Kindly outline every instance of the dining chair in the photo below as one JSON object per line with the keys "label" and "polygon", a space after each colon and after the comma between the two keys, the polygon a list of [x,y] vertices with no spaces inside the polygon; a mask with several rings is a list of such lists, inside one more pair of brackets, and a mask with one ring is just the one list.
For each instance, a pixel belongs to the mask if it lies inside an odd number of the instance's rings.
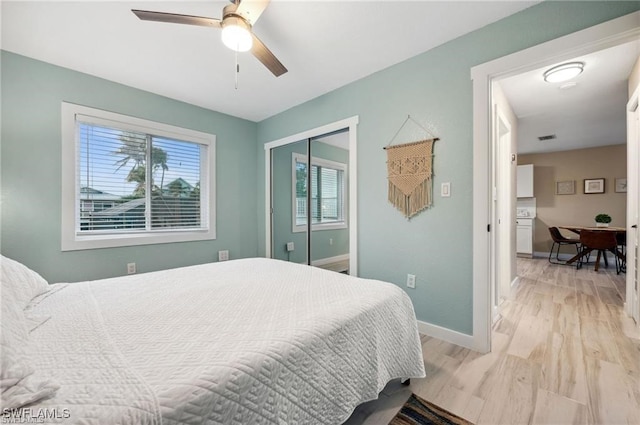
{"label": "dining chair", "polygon": [[577,265],[578,270],[582,267],[585,257],[589,258],[592,251],[597,251],[597,255],[594,270],[598,272],[601,256],[605,255],[605,264],[606,262],[606,251],[613,252],[616,266],[616,272],[620,274],[617,247],[616,233],[607,231],[587,230],[585,229],[580,231],[580,244],[581,242],[580,255]]}
{"label": "dining chair", "polygon": [[[559,251],[561,246],[566,245],[574,245],[578,253],[580,252],[580,240],[578,239],[568,238],[563,235],[562,234],[557,227],[549,227],[548,229],[551,236],[553,243],[549,255],[548,261],[553,264],[567,265],[567,263],[559,259]],[[555,246],[556,249],[555,259],[556,260],[552,261],[552,257]]]}

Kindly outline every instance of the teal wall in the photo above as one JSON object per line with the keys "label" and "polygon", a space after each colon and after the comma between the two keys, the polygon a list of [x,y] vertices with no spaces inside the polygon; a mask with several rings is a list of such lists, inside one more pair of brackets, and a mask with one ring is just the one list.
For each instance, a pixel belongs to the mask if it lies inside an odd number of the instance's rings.
{"label": "teal wall", "polygon": [[[306,251],[307,241],[306,232],[292,232],[292,156],[293,152],[307,155],[307,141],[302,141],[278,147],[272,150],[272,190],[274,215],[273,222],[273,257],[294,262],[305,263],[307,258]],[[311,261],[347,254],[349,250],[349,229],[321,230],[313,230],[311,238]],[[311,147],[312,157],[348,164],[348,151],[317,141],[313,141]],[[286,242],[294,242],[295,250],[290,253],[285,250]],[[329,240],[333,238],[333,245]]]}
{"label": "teal wall", "polygon": [[[418,319],[467,334],[472,334],[472,86],[470,78],[471,67],[637,10],[640,2],[554,2],[540,4],[396,65],[381,71],[263,121],[258,124],[259,145],[355,115],[359,115],[357,159],[359,275],[393,282],[404,288],[407,272],[417,275],[416,289],[406,290],[413,301]],[[432,130],[441,140],[435,143],[434,174],[434,206],[408,221],[388,203],[384,149],[408,114]],[[438,195],[441,182],[451,182],[452,197],[444,199]],[[405,142],[423,135],[417,126],[404,134]],[[258,211],[264,210],[263,184],[258,186]],[[258,178],[264,175],[263,162],[258,161]],[[260,253],[264,248],[264,232],[260,229]],[[423,36],[429,37],[427,24]]]}
{"label": "teal wall", "polygon": [[[95,279],[125,274],[127,262],[135,262],[139,272],[217,261],[217,250],[229,249],[231,258],[255,256],[257,252],[256,194],[258,179],[254,165],[256,161],[256,123],[222,114],[3,51],[1,57],[1,138],[1,175],[2,203],[1,244],[2,254],[22,262],[40,273],[50,282]],[[61,123],[60,110],[62,101],[78,104],[215,134],[217,138],[216,149],[217,239],[213,241],[190,242],[107,249],[61,252]]]}

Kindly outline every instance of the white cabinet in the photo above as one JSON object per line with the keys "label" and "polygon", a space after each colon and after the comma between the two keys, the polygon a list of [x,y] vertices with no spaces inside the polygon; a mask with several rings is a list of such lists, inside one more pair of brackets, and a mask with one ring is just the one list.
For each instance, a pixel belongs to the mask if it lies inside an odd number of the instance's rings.
{"label": "white cabinet", "polygon": [[533,219],[525,219],[519,218],[516,222],[516,246],[517,254],[522,255],[533,257]]}
{"label": "white cabinet", "polygon": [[534,167],[532,163],[527,165],[521,165],[517,166],[517,198],[530,198],[534,197],[534,177],[533,172]]}

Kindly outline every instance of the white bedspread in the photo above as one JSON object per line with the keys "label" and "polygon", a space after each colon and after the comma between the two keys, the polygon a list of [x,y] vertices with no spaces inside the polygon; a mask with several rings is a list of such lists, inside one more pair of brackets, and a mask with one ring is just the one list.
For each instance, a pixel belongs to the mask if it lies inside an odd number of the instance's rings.
{"label": "white bedspread", "polygon": [[341,424],[359,403],[376,398],[389,379],[424,376],[422,353],[411,301],[401,289],[389,283],[355,278],[316,268],[267,259],[245,259],[96,281],[53,285],[52,290],[34,301],[32,316],[50,318],[31,331],[31,337],[38,350],[34,359],[37,373],[54,379],[61,386],[55,397],[32,407],[53,409],[66,419],[45,419],[49,422],[111,424]]}

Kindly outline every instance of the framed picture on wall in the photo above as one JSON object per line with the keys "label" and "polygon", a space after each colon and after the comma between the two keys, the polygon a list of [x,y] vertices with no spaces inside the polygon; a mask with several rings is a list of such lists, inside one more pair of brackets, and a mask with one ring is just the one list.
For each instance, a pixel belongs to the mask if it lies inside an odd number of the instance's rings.
{"label": "framed picture on wall", "polygon": [[615,181],[615,192],[621,193],[623,192],[627,192],[627,179],[625,178],[616,178]]}
{"label": "framed picture on wall", "polygon": [[605,192],[605,178],[598,178],[596,179],[584,179],[584,194],[597,194]]}
{"label": "framed picture on wall", "polygon": [[556,195],[568,195],[575,194],[575,181],[571,180],[572,181],[557,181],[556,184]]}

